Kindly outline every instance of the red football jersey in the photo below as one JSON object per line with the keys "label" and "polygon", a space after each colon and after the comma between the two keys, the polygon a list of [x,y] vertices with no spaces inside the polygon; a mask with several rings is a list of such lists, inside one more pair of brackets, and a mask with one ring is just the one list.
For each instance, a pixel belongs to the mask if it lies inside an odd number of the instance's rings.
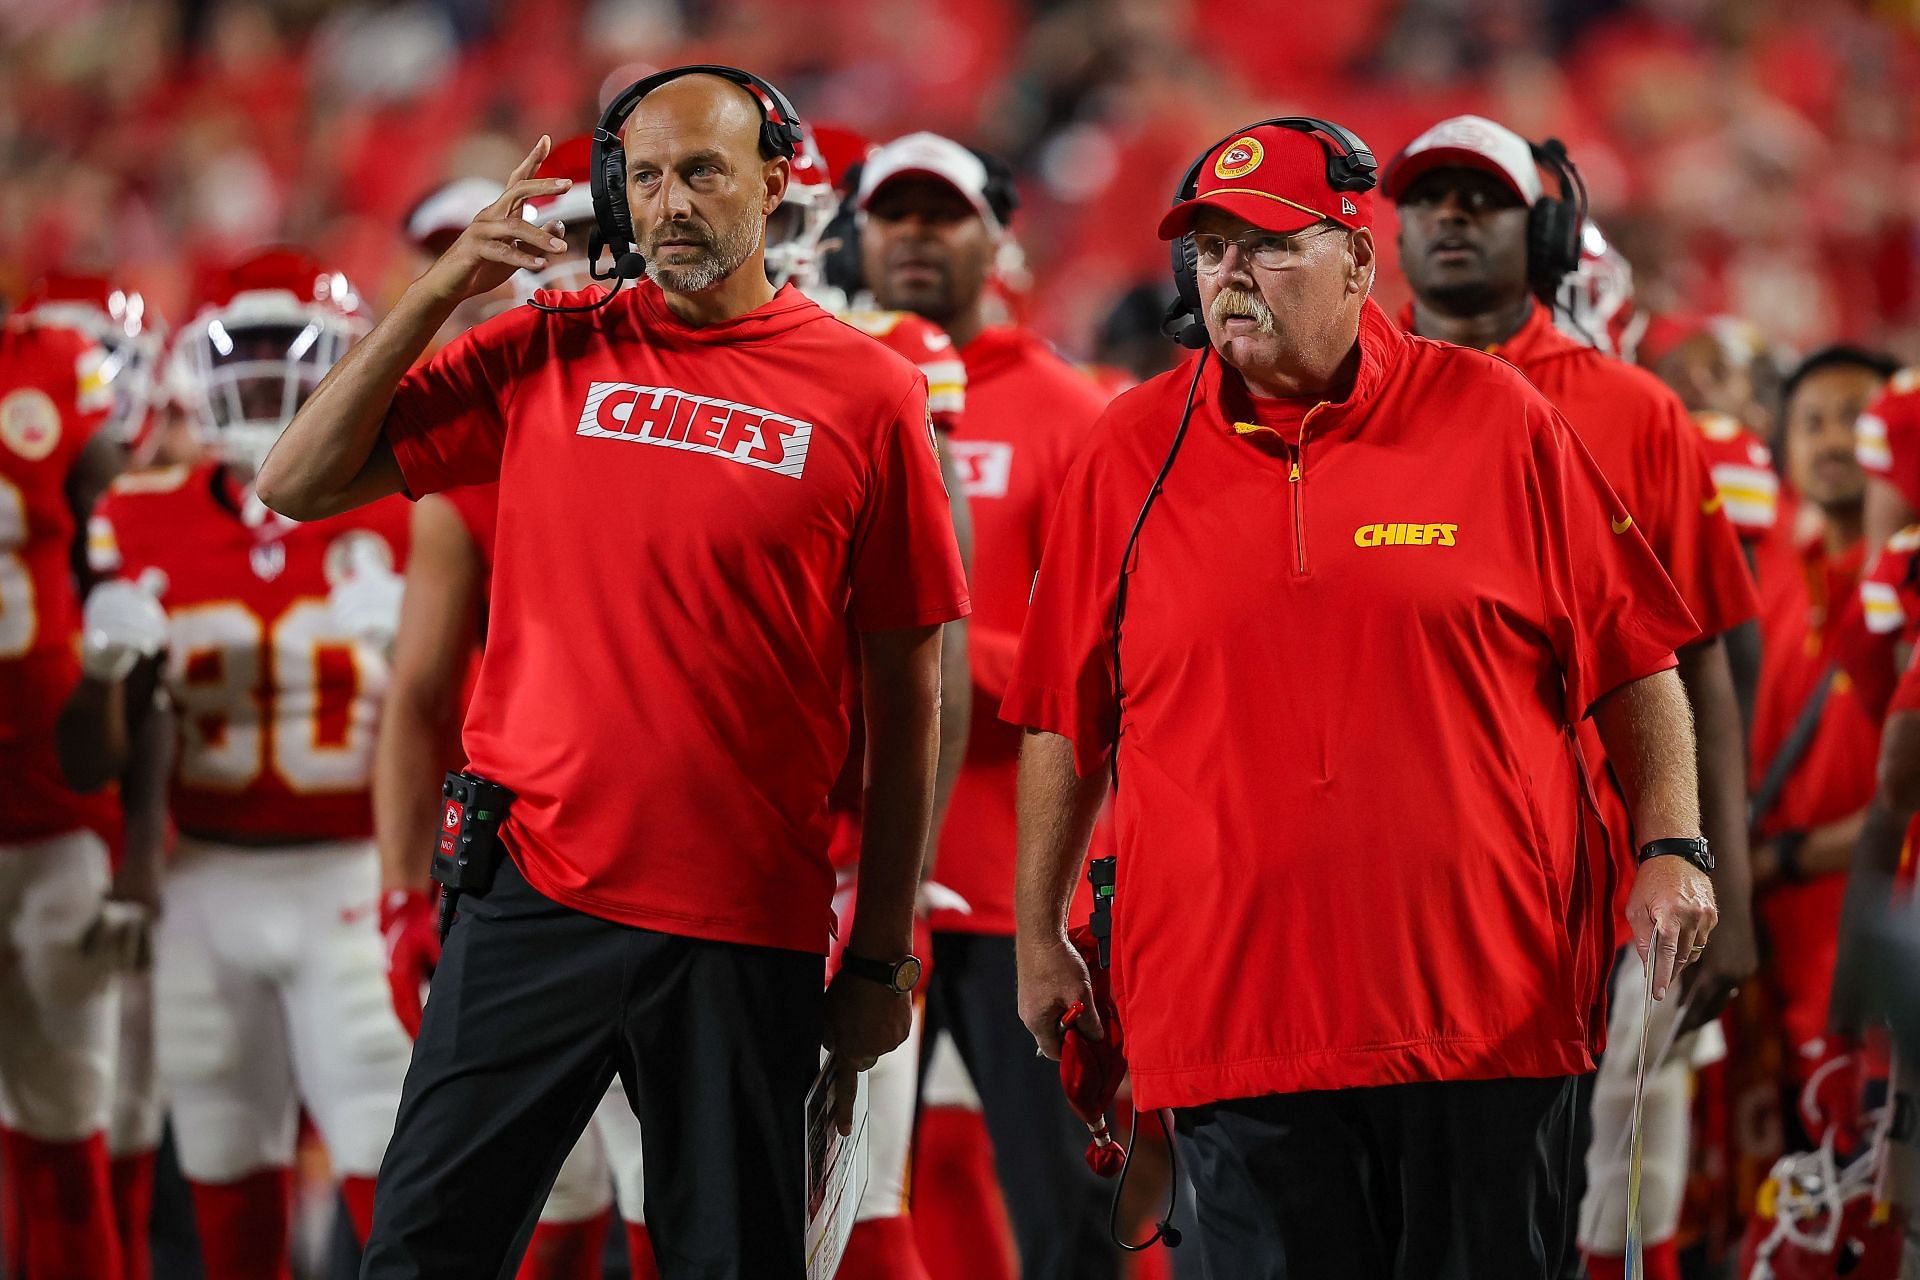
{"label": "red football jersey", "polygon": [[101,349],[71,330],[23,324],[0,325],[0,778],[4,778],[8,798],[0,807],[0,843],[16,843],[88,828],[112,840],[119,806],[111,793],[77,796],[63,782],[53,747],[53,728],[61,708],[79,678],[77,651],[79,602],[70,559],[77,526],[66,492],[76,459],[104,419],[112,397],[100,375]]}
{"label": "red football jersey", "polygon": [[115,484],[95,517],[91,546],[96,568],[134,581],[155,568],[164,575],[163,603],[172,625],[166,678],[179,711],[181,730],[173,789],[173,817],[182,831],[205,838],[282,843],[370,836],[369,773],[386,666],[337,623],[327,602],[331,587],[346,570],[355,541],[371,539],[395,569],[402,568],[408,543],[409,506],[396,497],[335,518],[303,524],[285,520],[233,485],[223,468],[209,464],[133,474]]}
{"label": "red football jersey", "polygon": [[1771,450],[1760,438],[1737,419],[1721,413],[1702,412],[1692,415],[1700,432],[1715,488],[1727,518],[1742,541],[1752,545],[1776,525],[1779,516],[1780,478],[1774,468]]}
{"label": "red football jersey", "polygon": [[1911,505],[1920,508],[1920,366],[1897,373],[1856,422],[1856,458],[1866,471],[1891,483]]}
{"label": "red football jersey", "polygon": [[935,323],[913,313],[897,311],[851,311],[838,318],[897,353],[920,369],[928,383],[927,408],[935,430],[945,435],[955,431],[965,407],[967,376],[965,365],[947,333]]}

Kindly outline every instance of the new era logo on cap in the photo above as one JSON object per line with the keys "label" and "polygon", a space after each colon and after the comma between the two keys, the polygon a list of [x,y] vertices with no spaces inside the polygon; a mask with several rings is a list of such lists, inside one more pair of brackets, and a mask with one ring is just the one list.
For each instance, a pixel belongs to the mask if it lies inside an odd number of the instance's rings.
{"label": "new era logo on cap", "polygon": [[1341,198],[1341,207],[1343,216],[1355,216],[1357,213],[1357,208],[1351,198],[1343,195]]}

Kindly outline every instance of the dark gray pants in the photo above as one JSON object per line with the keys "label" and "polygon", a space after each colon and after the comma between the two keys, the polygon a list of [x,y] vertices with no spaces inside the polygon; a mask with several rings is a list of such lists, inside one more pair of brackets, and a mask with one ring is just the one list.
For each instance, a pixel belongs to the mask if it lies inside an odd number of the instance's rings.
{"label": "dark gray pants", "polygon": [[804,1275],[804,1097],[817,1068],[822,1020],[823,958],[797,952],[702,941],[618,925],[554,903],[532,889],[509,860],[484,899],[463,898],[435,978],[379,1181],[362,1280],[463,1280],[510,1275],[559,1168],[617,1071],[643,1127],[648,1224],[664,1280],[796,1280]]}
{"label": "dark gray pants", "polygon": [[1575,1206],[1566,1195],[1572,1152],[1573,1079],[1563,1078],[1413,1084],[1259,1097],[1182,1110],[1177,1117],[1182,1149],[1197,1192],[1198,1228],[1188,1239],[1203,1251],[1212,1280],[1486,1280],[1551,1280],[1573,1227]]}

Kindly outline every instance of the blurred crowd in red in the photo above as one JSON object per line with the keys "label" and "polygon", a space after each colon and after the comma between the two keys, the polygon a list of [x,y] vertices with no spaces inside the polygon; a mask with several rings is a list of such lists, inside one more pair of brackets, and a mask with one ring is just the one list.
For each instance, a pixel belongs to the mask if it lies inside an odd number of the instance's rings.
{"label": "blurred crowd in red", "polygon": [[[1101,319],[1125,289],[1165,278],[1153,226],[1184,163],[1217,136],[1248,119],[1294,110],[1329,116],[1357,130],[1383,158],[1439,117],[1477,110],[1532,136],[1564,137],[1591,184],[1595,216],[1634,263],[1642,300],[1657,310],[1740,314],[1792,347],[1847,335],[1920,358],[1920,20],[1909,0],[957,0],[8,0],[0,20],[0,296],[17,296],[32,274],[54,265],[117,269],[178,320],[198,271],[269,239],[304,241],[341,265],[378,305],[392,298],[415,268],[396,231],[407,208],[442,178],[506,173],[536,135],[584,132],[607,95],[651,68],[700,59],[744,64],[779,82],[812,121],[850,126],[876,139],[928,127],[1002,153],[1016,165],[1027,204],[1015,226],[1031,267],[1028,318],[1073,355],[1090,355]],[[1403,300],[1397,271],[1381,276],[1390,310]]]}

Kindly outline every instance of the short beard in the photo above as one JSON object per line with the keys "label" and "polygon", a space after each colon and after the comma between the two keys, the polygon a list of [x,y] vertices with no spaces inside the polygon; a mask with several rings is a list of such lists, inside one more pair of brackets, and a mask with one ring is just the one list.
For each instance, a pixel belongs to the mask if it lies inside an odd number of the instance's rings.
{"label": "short beard", "polygon": [[1486,281],[1471,281],[1452,285],[1430,286],[1416,292],[1420,301],[1435,311],[1454,318],[1472,318],[1500,309],[1504,302],[1496,288]]}
{"label": "short beard", "polygon": [[1216,328],[1221,327],[1229,318],[1246,317],[1255,320],[1259,334],[1271,335],[1276,332],[1275,318],[1270,308],[1258,294],[1227,286],[1217,293],[1209,309],[1209,319]]}
{"label": "short beard", "polygon": [[692,263],[669,265],[661,263],[649,252],[645,271],[648,278],[665,291],[680,294],[698,293],[714,287],[740,267],[760,243],[764,228],[764,219],[744,218],[715,237],[680,224],[660,224],[655,227],[650,238],[653,248],[670,236],[698,235],[704,242],[703,255]]}

